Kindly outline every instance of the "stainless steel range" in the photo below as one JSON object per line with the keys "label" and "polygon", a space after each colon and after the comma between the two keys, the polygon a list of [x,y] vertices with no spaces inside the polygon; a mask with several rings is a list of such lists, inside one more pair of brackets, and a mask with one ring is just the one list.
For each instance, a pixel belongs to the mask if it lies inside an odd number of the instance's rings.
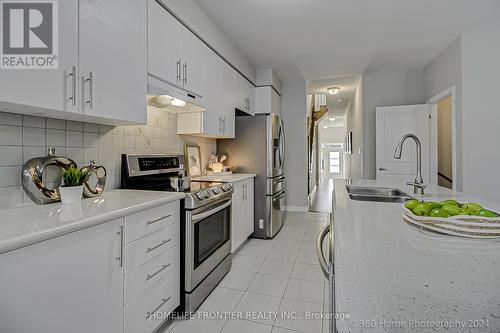
{"label": "stainless steel range", "polygon": [[[194,312],[228,272],[231,267],[231,210],[233,187],[232,183],[202,182],[192,181],[189,189],[185,189],[185,198],[182,202],[181,209],[183,227],[181,227],[181,293],[181,311]],[[122,188],[131,189],[170,191],[176,191],[171,186],[170,178],[177,176],[184,171],[183,164],[183,156],[161,155],[128,155],[122,155]]]}

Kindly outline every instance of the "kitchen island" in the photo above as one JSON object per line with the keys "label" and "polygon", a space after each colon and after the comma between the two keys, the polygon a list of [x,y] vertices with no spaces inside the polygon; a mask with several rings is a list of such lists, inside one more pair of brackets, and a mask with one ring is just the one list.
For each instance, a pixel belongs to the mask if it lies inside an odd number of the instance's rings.
{"label": "kitchen island", "polygon": [[[459,238],[421,231],[402,222],[402,204],[396,203],[357,201],[350,199],[345,185],[388,187],[391,185],[368,181],[349,182],[340,180],[335,182],[333,205],[334,218],[335,306],[336,313],[350,318],[336,321],[337,331],[342,332],[427,332],[439,330],[451,332],[500,332],[500,240],[486,240]],[[423,200],[438,201],[451,198],[461,202],[479,202],[489,209],[500,211],[500,205],[436,186],[429,186]],[[402,190],[411,195],[412,188],[398,186]]]}

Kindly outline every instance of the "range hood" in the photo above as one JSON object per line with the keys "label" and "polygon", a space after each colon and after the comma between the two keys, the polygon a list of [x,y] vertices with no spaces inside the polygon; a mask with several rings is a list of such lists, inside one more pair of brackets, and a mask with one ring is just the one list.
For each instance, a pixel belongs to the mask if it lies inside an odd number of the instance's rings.
{"label": "range hood", "polygon": [[147,107],[153,109],[174,113],[178,113],[201,112],[207,110],[202,107],[202,96],[196,94],[175,86],[160,79],[150,74],[148,76],[148,84]]}

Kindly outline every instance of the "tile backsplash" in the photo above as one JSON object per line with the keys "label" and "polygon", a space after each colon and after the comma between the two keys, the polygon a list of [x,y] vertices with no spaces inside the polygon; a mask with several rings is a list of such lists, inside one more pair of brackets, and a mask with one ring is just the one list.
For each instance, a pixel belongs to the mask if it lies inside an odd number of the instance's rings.
{"label": "tile backsplash", "polygon": [[0,207],[12,206],[32,202],[24,193],[21,184],[21,175],[22,165],[28,160],[34,157],[45,156],[49,147],[55,147],[56,155],[70,157],[80,166],[87,165],[90,160],[95,160],[106,168],[108,175],[106,188],[107,190],[120,187],[121,153],[152,153],[183,154],[185,144],[199,145],[203,161],[208,161],[208,156],[216,151],[216,139],[177,135],[177,114],[152,110],[148,110],[147,125],[135,126],[122,126],[114,127],[96,124],[29,116],[0,112]]}

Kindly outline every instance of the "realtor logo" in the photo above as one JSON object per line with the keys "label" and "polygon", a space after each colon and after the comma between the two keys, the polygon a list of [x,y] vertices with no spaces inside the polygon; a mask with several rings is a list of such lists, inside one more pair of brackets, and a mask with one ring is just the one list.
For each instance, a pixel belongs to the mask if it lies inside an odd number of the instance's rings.
{"label": "realtor logo", "polygon": [[0,68],[5,69],[57,69],[58,65],[58,24],[57,0],[42,0],[38,1],[32,0],[0,0],[1,38]]}

